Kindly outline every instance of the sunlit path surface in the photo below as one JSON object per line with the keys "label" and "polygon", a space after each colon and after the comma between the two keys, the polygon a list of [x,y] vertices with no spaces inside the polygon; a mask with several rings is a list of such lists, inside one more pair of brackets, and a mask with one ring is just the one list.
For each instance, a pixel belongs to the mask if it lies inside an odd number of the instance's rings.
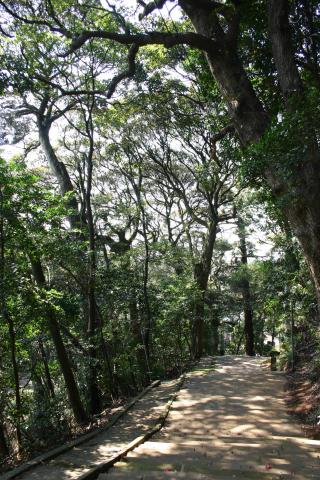
{"label": "sunlit path surface", "polygon": [[99,476],[99,480],[128,479],[136,480],[161,479],[251,479],[285,479],[289,478],[303,480],[320,478],[320,442],[304,438],[300,428],[286,412],[284,400],[284,375],[261,368],[261,358],[226,356],[218,359],[215,368],[210,368],[208,358],[202,368],[190,373],[178,397],[174,402],[165,427],[161,432],[132,452],[107,473]]}

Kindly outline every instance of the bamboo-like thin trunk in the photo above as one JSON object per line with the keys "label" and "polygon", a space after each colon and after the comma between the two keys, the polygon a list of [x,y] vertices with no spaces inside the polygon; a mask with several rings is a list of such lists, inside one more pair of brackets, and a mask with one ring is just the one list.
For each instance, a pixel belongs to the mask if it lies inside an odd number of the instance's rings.
{"label": "bamboo-like thin trunk", "polygon": [[48,389],[52,398],[55,398],[55,394],[54,385],[52,380],[48,363],[47,355],[42,341],[43,340],[39,339],[39,348],[42,361],[44,368],[45,376]]}

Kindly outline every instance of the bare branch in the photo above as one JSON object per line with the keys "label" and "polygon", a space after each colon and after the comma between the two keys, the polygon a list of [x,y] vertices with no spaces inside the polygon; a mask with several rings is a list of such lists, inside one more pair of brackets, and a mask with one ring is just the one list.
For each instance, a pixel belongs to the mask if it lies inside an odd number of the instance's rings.
{"label": "bare branch", "polygon": [[13,38],[13,36],[6,32],[0,24],[0,33],[6,37],[9,38]]}

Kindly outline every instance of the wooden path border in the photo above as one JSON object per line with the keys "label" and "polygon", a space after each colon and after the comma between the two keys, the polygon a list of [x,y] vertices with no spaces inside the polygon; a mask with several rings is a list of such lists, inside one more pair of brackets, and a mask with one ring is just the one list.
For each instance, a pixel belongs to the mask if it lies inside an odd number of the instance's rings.
{"label": "wooden path border", "polygon": [[134,406],[136,402],[146,395],[150,390],[160,385],[161,381],[160,380],[156,380],[147,387],[135,397],[133,399],[130,403],[122,407],[121,411],[113,414],[106,425],[81,436],[62,446],[58,447],[36,457],[8,472],[0,476],[0,480],[10,480],[22,474],[47,461],[55,458],[69,450],[87,441],[105,431],[109,429],[126,413]]}
{"label": "wooden path border", "polygon": [[176,386],[176,390],[172,395],[170,399],[165,406],[165,410],[162,414],[157,420],[157,424],[143,435],[136,438],[119,452],[105,462],[99,464],[88,471],[79,477],[78,480],[95,480],[101,473],[105,473],[124,457],[131,451],[133,450],[153,436],[156,433],[162,429],[166,420],[172,405],[178,394],[186,378],[187,374],[185,373],[180,376]]}

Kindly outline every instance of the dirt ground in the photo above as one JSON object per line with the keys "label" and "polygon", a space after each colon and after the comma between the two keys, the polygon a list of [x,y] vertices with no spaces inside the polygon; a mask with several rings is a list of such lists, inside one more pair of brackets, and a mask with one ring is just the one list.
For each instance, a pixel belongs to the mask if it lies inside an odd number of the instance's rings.
{"label": "dirt ground", "polygon": [[298,480],[320,479],[320,442],[305,438],[301,428],[287,412],[284,392],[285,378],[281,372],[272,372],[261,367],[262,358],[256,357],[225,356],[217,359],[216,367],[212,368],[208,362],[189,374],[187,380],[173,404],[166,424],[161,432],[132,452],[107,473],[99,476],[99,480],[128,479],[132,480],[165,479],[229,479],[240,478],[248,480],[253,479],[272,479],[277,480],[290,478]]}

